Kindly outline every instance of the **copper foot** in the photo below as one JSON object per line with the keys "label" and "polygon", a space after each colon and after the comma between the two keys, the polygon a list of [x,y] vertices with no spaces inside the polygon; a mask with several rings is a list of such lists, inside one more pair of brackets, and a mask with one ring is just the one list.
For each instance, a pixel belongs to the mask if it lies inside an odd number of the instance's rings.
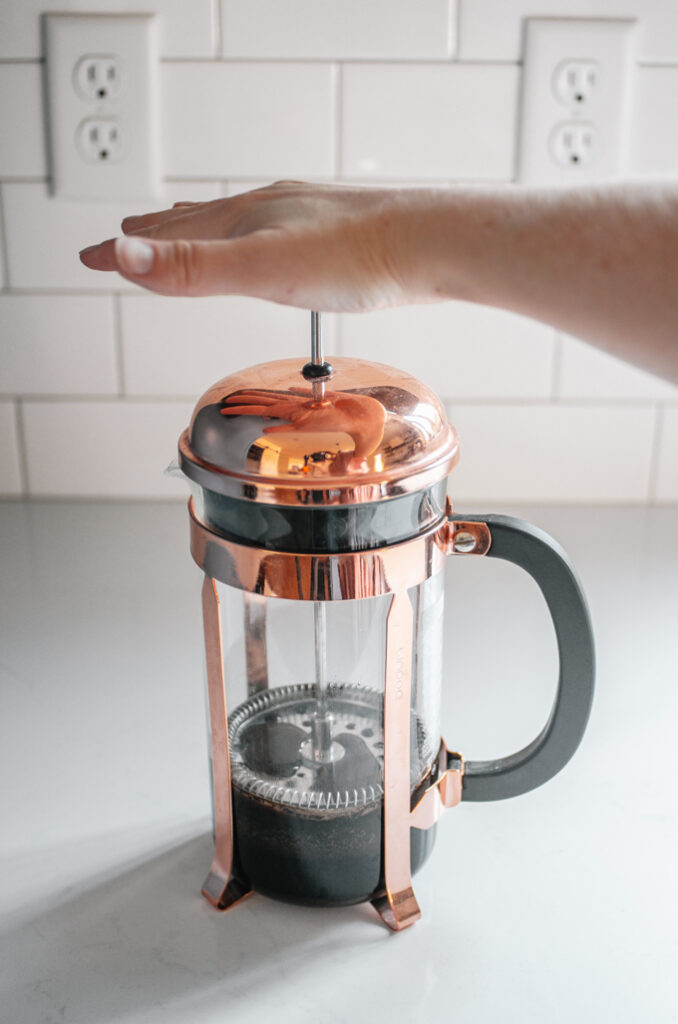
{"label": "copper foot", "polygon": [[202,889],[202,894],[217,910],[226,911],[249,895],[252,890],[245,884],[233,877],[226,879],[220,873],[210,870]]}
{"label": "copper foot", "polygon": [[376,910],[385,924],[393,931],[399,931],[411,926],[421,918],[421,912],[411,887],[399,893],[377,897],[371,901],[373,906]]}

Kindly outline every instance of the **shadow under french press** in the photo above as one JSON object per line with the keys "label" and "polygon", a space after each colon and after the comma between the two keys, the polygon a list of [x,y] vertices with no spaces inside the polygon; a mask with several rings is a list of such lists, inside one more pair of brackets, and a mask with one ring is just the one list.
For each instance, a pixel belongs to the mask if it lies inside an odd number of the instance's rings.
{"label": "shadow under french press", "polygon": [[88,888],[2,931],[4,969],[9,979],[1,999],[9,1020],[57,1020],[75,1024],[93,1024],[185,1001],[226,995],[235,1000],[258,984],[274,986],[278,972],[288,977],[308,969],[309,945],[317,958],[325,946],[334,951],[387,940],[390,933],[378,924],[373,910],[365,905],[328,911],[289,906],[253,895],[225,915],[214,911],[200,895],[200,886],[212,856],[212,838],[205,832],[93,884]]}

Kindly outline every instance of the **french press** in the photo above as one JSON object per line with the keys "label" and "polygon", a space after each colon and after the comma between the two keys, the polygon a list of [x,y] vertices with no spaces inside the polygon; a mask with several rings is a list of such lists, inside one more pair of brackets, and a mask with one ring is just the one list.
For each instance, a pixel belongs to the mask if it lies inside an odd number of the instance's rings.
{"label": "french press", "polygon": [[[192,486],[189,507],[192,556],[205,574],[202,593],[210,723],[215,853],[202,893],[216,908],[227,909],[252,890],[278,899],[318,906],[345,905],[370,900],[390,929],[402,930],[420,917],[411,877],[430,856],[441,811],[464,800],[493,800],[516,796],[544,783],[563,767],[578,746],[589,716],[594,676],[593,639],[585,600],[571,564],[559,546],[538,528],[505,515],[454,516],[445,481],[458,458],[458,439],[438,398],[416,378],[388,366],[350,358],[323,359],[318,314],[312,314],[312,358],[272,361],[226,377],[204,393],[179,441],[179,465]],[[541,733],[524,749],[495,761],[466,761],[442,742],[439,724],[443,649],[443,568],[449,556],[504,558],[528,571],[541,588],[553,620],[559,652],[559,676],[553,709]]]}

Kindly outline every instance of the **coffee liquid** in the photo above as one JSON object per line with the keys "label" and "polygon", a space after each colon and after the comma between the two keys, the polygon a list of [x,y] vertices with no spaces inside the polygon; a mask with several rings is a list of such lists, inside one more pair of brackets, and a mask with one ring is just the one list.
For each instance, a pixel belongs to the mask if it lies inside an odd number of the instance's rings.
{"label": "coffee liquid", "polygon": [[[267,691],[236,710],[231,720],[231,737],[236,874],[253,889],[270,897],[311,905],[347,905],[367,900],[383,892],[383,747],[381,721],[381,695],[356,687],[331,687],[329,708],[335,727],[332,738],[341,756],[327,763],[310,762],[303,754],[308,747],[312,717],[317,706],[310,686],[300,686]],[[433,828],[426,831],[410,829],[411,867],[414,874],[432,851],[436,833]],[[411,760],[415,782],[420,784],[423,774],[417,739],[421,732],[414,727]]]}

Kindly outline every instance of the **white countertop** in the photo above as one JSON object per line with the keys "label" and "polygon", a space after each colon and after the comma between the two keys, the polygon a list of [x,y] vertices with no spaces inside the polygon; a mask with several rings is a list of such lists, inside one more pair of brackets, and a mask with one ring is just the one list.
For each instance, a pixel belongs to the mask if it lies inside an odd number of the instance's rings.
{"label": "white countertop", "polygon": [[[590,726],[580,750],[559,776],[534,793],[506,802],[462,805],[443,816],[433,857],[414,881],[424,919],[401,935],[384,929],[369,906],[327,911],[290,907],[255,895],[225,915],[214,912],[199,894],[212,855],[203,699],[199,571],[189,559],[186,510],[177,504],[0,504],[0,979],[0,1021],[10,1024],[79,1024],[181,1022],[188,1024],[355,1024],[383,1020],[427,1024],[441,1018],[462,1024],[677,1021],[678,807],[676,761],[678,716],[678,509],[503,508],[537,523],[558,538],[576,563],[590,602],[597,642],[598,684]],[[533,737],[544,722],[554,690],[555,646],[545,606],[529,578],[513,567],[473,558],[449,560],[444,734],[448,744],[472,759],[504,755]]]}

